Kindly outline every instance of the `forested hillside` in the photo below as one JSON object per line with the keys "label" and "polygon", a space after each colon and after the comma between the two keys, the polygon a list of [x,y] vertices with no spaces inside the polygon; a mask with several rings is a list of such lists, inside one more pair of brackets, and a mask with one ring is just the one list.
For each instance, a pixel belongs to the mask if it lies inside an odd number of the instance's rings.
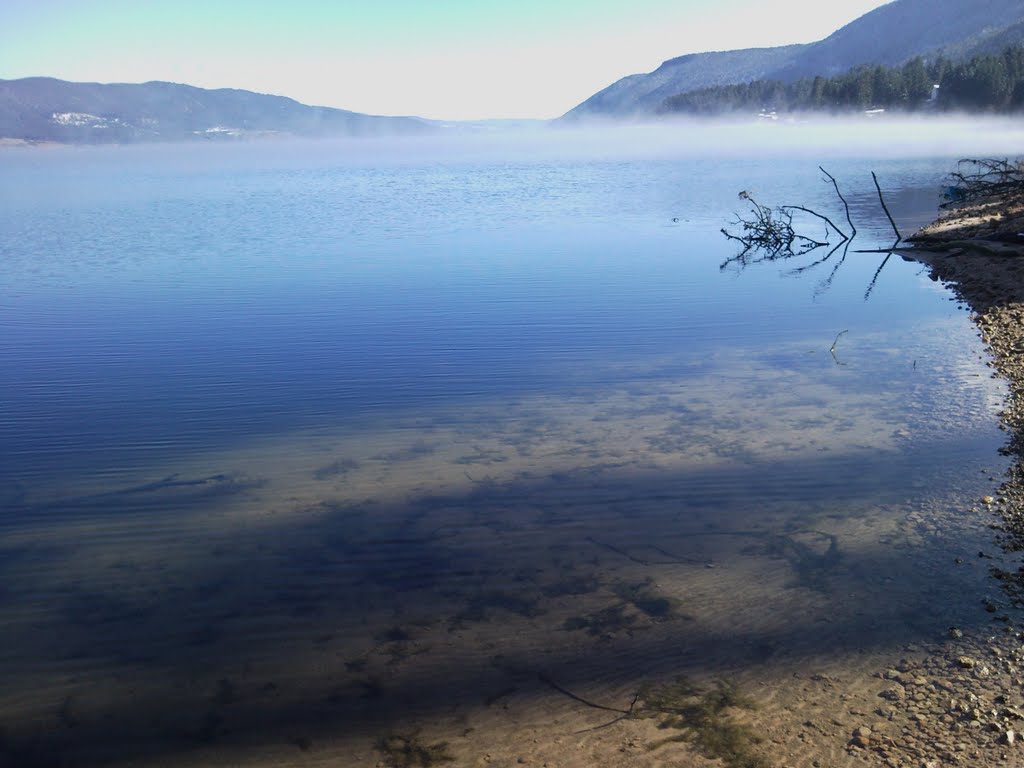
{"label": "forested hillside", "polygon": [[918,57],[930,62],[942,57],[952,62],[965,60],[978,55],[999,55],[1007,46],[1024,44],[1024,0],[895,0],[869,12],[817,42],[773,48],[694,53],[667,60],[653,72],[627,76],[601,90],[567,113],[563,119],[622,118],[649,115],[663,108],[665,100],[680,94],[758,81],[777,81],[791,85],[809,78],[839,79],[856,67],[898,68]]}
{"label": "forested hillside", "polygon": [[673,96],[665,100],[660,111],[664,113],[719,114],[734,112],[755,113],[763,110],[781,112],[815,111],[838,112],[884,108],[910,112],[924,109],[948,111],[962,110],[1004,113],[1024,110],[1024,46],[1014,45],[997,55],[982,55],[959,61],[951,61],[941,56],[929,62],[919,56],[898,67],[863,66],[838,76],[805,78],[789,83],[778,80],[756,80],[742,84],[704,88]]}

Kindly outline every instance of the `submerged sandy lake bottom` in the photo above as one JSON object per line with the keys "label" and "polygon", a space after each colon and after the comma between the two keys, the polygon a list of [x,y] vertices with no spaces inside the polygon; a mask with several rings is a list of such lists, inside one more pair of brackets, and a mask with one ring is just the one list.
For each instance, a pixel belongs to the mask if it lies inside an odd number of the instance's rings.
{"label": "submerged sandy lake bottom", "polygon": [[[686,743],[647,749],[665,734],[649,719],[601,726],[628,707],[642,686],[686,678],[702,686],[733,682],[759,705],[748,716],[761,732],[793,735],[815,696],[801,689],[815,674],[857,690],[872,664],[984,618],[976,597],[987,575],[988,519],[975,504],[1005,469],[995,417],[1002,397],[966,315],[910,263],[888,265],[869,301],[862,295],[879,262],[851,259],[824,292],[817,278],[782,279],[774,264],[737,274],[717,269],[731,252],[713,231],[738,182],[795,196],[807,179],[775,191],[772,168],[738,165],[690,205],[690,166],[674,163],[352,169],[123,169],[134,198],[20,201],[20,225],[4,224],[3,248],[22,257],[4,301],[3,379],[0,574],[0,756],[11,765],[411,765],[697,765],[703,758]],[[444,195],[444,216],[413,198],[381,219],[381,189]],[[927,189],[940,161],[885,168],[910,191]],[[33,223],[64,226],[62,251],[40,236],[34,262],[21,236]],[[17,169],[39,185],[70,189],[64,170]],[[808,764],[813,748],[797,745],[785,764]],[[107,167],[91,157],[75,184]],[[857,178],[866,164],[847,160],[844,177]],[[251,223],[233,217],[241,195]],[[524,219],[500,223],[504,209]]]}

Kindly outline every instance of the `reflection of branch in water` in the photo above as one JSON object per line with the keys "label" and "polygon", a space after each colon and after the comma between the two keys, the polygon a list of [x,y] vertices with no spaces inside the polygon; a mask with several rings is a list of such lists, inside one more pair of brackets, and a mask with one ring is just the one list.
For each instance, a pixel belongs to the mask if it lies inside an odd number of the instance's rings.
{"label": "reflection of branch in water", "polygon": [[844,243],[842,256],[833,268],[832,272],[815,287],[814,294],[816,297],[821,295],[830,288],[833,281],[839,269],[846,260],[849,250],[850,240]]}
{"label": "reflection of branch in water", "polygon": [[885,266],[892,256],[900,240],[898,237],[897,239],[888,251],[886,256],[880,264],[873,276],[865,292],[864,297],[865,301],[868,299],[876,284],[879,276]]}
{"label": "reflection of branch in water", "polygon": [[846,365],[846,363],[841,362],[836,355],[836,347],[839,340],[844,334],[848,333],[848,329],[844,329],[844,330],[838,333],[830,349],[830,353],[837,365]]}
{"label": "reflection of branch in water", "polygon": [[[845,245],[848,247],[848,240],[841,242],[832,248],[825,256],[818,260],[809,264],[800,266],[793,269],[786,273],[787,275],[794,276],[810,270],[828,261],[839,249]],[[846,250],[845,248],[843,257],[845,260]]]}

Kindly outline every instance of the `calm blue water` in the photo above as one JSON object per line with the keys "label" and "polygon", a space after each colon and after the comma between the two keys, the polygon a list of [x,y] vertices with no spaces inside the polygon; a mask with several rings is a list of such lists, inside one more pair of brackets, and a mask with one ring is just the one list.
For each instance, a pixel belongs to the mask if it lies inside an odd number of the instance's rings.
{"label": "calm blue water", "polygon": [[[462,712],[504,689],[529,692],[540,667],[589,681],[752,667],[777,653],[814,654],[913,639],[950,619],[915,610],[926,593],[975,588],[920,564],[979,535],[984,522],[957,521],[898,558],[890,547],[922,513],[943,514],[979,494],[1001,466],[995,413],[1003,390],[990,379],[966,312],[914,264],[891,258],[864,299],[883,255],[850,253],[795,275],[796,261],[721,268],[737,249],[721,236],[746,189],[765,204],[798,203],[844,217],[808,153],[694,154],[682,142],[670,152],[510,152],[372,143],[8,151],[0,155],[0,524],[4,533],[0,610],[7,637],[0,660],[8,685],[0,700],[8,754],[21,759],[53,735],[57,752],[75,764],[172,756],[187,765],[192,749],[222,749],[217,760],[234,760],[278,724],[283,730],[252,765],[330,738],[372,766],[381,734],[427,722],[447,734],[435,698]],[[932,218],[951,155],[902,160],[863,155],[827,162],[851,202],[861,248],[892,241],[869,176],[875,170],[905,234]],[[569,620],[597,616],[611,605],[619,623],[587,634]],[[667,616],[644,611],[655,591],[680,608]],[[489,749],[484,726],[463,756]],[[868,599],[884,582],[892,597],[883,607]],[[369,724],[353,725],[352,711],[371,712]]]}
{"label": "calm blue water", "polygon": [[[684,353],[696,360],[726,346],[776,346],[817,336],[822,345],[850,324],[864,334],[951,313],[943,301],[921,301],[913,267],[892,263],[871,303],[862,298],[879,258],[850,255],[832,290],[816,296],[816,283],[831,271],[831,263],[802,279],[781,279],[777,267],[721,275],[717,265],[734,250],[716,231],[740,205],[736,191],[754,186],[765,200],[835,205],[812,162],[710,162],[697,159],[571,162],[409,161],[383,168],[362,165],[356,149],[332,146],[296,158],[296,167],[263,168],[261,150],[224,148],[6,153],[0,255],[4,262],[0,385],[6,393],[0,437],[7,453],[0,479],[11,483],[37,472],[136,466],[161,451],[179,452],[294,428],[377,418],[437,401],[563,390],[607,381],[609,361]],[[916,183],[925,190],[908,229],[934,211],[936,181],[949,164],[942,160],[887,164],[882,176],[893,189]],[[848,182],[854,206],[868,211],[868,248],[884,242],[870,236],[885,228],[863,178],[878,164],[844,161],[830,170]]]}

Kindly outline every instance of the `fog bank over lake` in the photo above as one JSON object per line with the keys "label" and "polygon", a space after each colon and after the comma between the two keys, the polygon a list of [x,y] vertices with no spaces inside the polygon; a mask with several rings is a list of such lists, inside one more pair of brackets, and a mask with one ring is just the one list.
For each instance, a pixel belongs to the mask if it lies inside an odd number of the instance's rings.
{"label": "fog bank over lake", "polygon": [[[289,138],[168,144],[125,145],[118,147],[48,147],[36,149],[95,159],[110,167],[119,157],[130,163],[141,157],[148,163],[164,159],[180,170],[202,170],[210,164],[228,166],[257,162],[269,167],[320,167],[325,162],[342,161],[357,165],[398,165],[425,162],[469,162],[491,160],[622,159],[664,157],[698,157],[793,156],[822,160],[837,157],[913,158],[936,157],[1013,156],[1021,151],[1024,131],[1018,119],[1005,117],[943,116],[884,114],[872,117],[782,116],[776,120],[743,118],[665,118],[657,121],[568,123],[550,122],[474,124],[472,129],[442,129],[430,136],[308,140]],[[26,147],[0,147],[7,157],[25,151]]]}

